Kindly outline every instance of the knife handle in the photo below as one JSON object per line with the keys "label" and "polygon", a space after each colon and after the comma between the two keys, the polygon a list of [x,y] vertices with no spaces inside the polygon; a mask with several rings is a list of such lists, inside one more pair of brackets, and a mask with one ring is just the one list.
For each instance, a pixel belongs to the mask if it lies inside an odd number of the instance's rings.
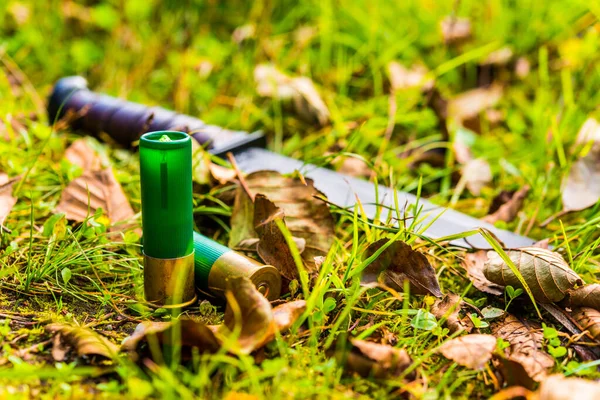
{"label": "knife handle", "polygon": [[49,122],[53,123],[68,114],[72,115],[68,120],[72,128],[97,136],[103,131],[120,144],[129,146],[144,133],[153,131],[176,130],[187,132],[200,144],[217,154],[222,154],[226,151],[236,151],[238,147],[259,146],[264,146],[264,137],[260,132],[251,134],[245,132],[228,130],[217,126],[205,124],[202,120],[159,107],[151,107],[102,94],[96,93],[88,89],[87,81],[83,77],[77,76],[63,77],[56,83],[49,98],[48,105]]}

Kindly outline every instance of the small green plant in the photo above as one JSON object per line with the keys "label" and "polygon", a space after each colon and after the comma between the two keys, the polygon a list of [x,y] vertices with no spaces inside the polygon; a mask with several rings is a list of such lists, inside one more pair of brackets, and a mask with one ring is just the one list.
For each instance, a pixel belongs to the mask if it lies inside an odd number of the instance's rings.
{"label": "small green plant", "polygon": [[567,353],[566,347],[561,346],[561,342],[560,340],[558,331],[554,328],[550,327],[543,323],[543,335],[547,342],[547,347],[549,354],[555,358],[559,358],[564,357]]}
{"label": "small green plant", "polygon": [[469,315],[469,316],[475,328],[479,329],[483,328],[487,328],[489,327],[489,323],[479,318],[477,314],[475,313],[473,313]]}
{"label": "small green plant", "polygon": [[[506,312],[513,300],[520,296],[523,292],[523,289],[519,288],[516,289],[509,285],[507,286],[506,286],[504,295],[506,304],[505,309]],[[508,299],[507,301],[507,297],[508,295]]]}

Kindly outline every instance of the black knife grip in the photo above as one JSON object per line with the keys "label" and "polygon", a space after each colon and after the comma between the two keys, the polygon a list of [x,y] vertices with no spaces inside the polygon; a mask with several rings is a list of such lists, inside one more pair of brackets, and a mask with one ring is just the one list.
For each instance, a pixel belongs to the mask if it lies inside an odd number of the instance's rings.
{"label": "black knife grip", "polygon": [[73,129],[80,130],[96,136],[103,131],[119,143],[128,146],[146,132],[166,130],[176,130],[188,132],[196,141],[210,149],[214,147],[230,147],[231,143],[238,141],[249,134],[242,132],[232,131],[223,128],[206,124],[199,119],[187,115],[181,114],[159,107],[149,107],[91,91],[87,88],[87,82],[83,77],[77,76],[61,78],[55,85],[48,102],[49,122],[53,123],[68,113],[72,114],[68,120]]}

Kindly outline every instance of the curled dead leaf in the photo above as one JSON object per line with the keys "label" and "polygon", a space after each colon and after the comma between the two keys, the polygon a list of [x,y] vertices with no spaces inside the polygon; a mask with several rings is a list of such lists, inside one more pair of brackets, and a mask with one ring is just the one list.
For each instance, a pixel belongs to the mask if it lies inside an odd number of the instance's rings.
{"label": "curled dead leaf", "polygon": [[[388,345],[384,345],[357,339],[350,339],[351,348],[349,351],[337,352],[336,357],[339,362],[344,365],[344,369],[350,373],[357,373],[361,376],[366,377],[372,377],[376,379],[389,379],[398,377],[413,363],[406,350],[392,347]],[[410,374],[407,378],[412,379],[415,374]]]}
{"label": "curled dead leaf", "polygon": [[[549,355],[541,350],[543,337],[539,328],[527,321],[523,322],[509,313],[503,321],[495,322],[491,326],[493,335],[510,343],[510,345],[505,351],[506,357],[513,363],[504,363],[504,367],[514,370],[514,363],[518,363],[527,374],[534,381],[539,382],[544,380],[554,365],[554,359]],[[509,373],[515,371],[504,371]]]}
{"label": "curled dead leaf", "polygon": [[267,64],[261,64],[256,67],[254,71],[254,77],[257,84],[257,91],[259,95],[280,100],[291,100],[298,115],[310,123],[316,123],[323,126],[329,123],[330,117],[330,113],[326,105],[319,94],[313,82],[308,77],[291,77],[278,70],[275,66]]}
{"label": "curled dead leaf", "polygon": [[87,171],[82,175],[70,182],[68,186],[64,189],[58,205],[56,209],[57,213],[64,213],[69,220],[73,220],[78,222],[82,222],[95,213],[97,209],[102,208],[111,223],[110,231],[117,231],[125,229],[125,225],[115,225],[116,223],[130,221],[135,215],[133,210],[121,186],[114,175],[112,168],[109,168],[97,171]]}
{"label": "curled dead leaf", "polygon": [[582,331],[587,330],[594,339],[600,340],[600,311],[593,308],[587,307],[582,307],[573,309],[572,314],[573,318],[577,324],[581,327]]}
{"label": "curled dead leaf", "polygon": [[499,296],[503,294],[503,286],[497,284],[487,279],[484,274],[484,270],[485,264],[488,258],[486,250],[480,250],[473,253],[467,253],[462,261],[462,265],[465,269],[470,280],[477,289],[483,292]]}
{"label": "curled dead leaf", "polygon": [[537,393],[537,400],[570,400],[574,398],[578,400],[595,400],[600,398],[600,383],[579,378],[567,378],[561,375],[555,374],[557,375],[552,375],[542,382]]}
{"label": "curled dead leaf", "polygon": [[72,346],[77,352],[78,356],[91,356],[95,355],[104,357],[110,359],[115,358],[120,348],[103,336],[90,329],[63,323],[52,323],[45,327],[46,331],[61,338],[59,340],[55,340],[52,353],[57,361],[64,359],[65,351],[65,346]]}
{"label": "curled dead leaf", "polygon": [[255,287],[253,283],[248,279],[244,277],[238,277],[229,280],[226,295],[228,301],[224,317],[224,322],[219,329],[219,333],[225,336],[229,336],[233,332],[238,332],[237,341],[240,353],[247,354],[262,346],[272,338],[275,327],[274,319],[270,303]]}
{"label": "curled dead leaf", "polygon": [[[566,296],[568,290],[582,283],[581,279],[568,265],[561,255],[550,250],[536,247],[525,247],[517,250],[508,250],[506,253],[522,276],[529,287],[535,299],[543,303],[548,303],[560,301]],[[483,271],[486,278],[495,283],[505,286],[511,285],[516,288],[522,288],[521,282],[497,252],[490,251]]]}
{"label": "curled dead leaf", "polygon": [[574,306],[585,307],[589,307],[600,311],[600,284],[588,284],[568,291],[568,304]]}
{"label": "curled dead leaf", "polygon": [[446,341],[438,350],[447,358],[465,367],[473,369],[482,369],[491,358],[496,347],[497,338],[491,335],[481,334],[471,334]]}
{"label": "curled dead leaf", "polygon": [[501,192],[501,194],[495,198],[488,214],[483,220],[489,223],[493,224],[499,221],[509,222],[513,221],[522,207],[525,199],[529,193],[530,187],[528,184],[514,192]]}
{"label": "curled dead leaf", "polygon": [[468,316],[460,317],[461,306],[463,303],[462,299],[458,295],[450,293],[444,296],[443,299],[437,299],[431,308],[431,313],[439,320],[445,320],[445,324],[451,333],[465,331],[469,333],[473,330],[474,326],[472,321]]}
{"label": "curled dead leaf", "polygon": [[282,232],[277,222],[284,223],[284,215],[281,209],[277,207],[263,195],[260,194],[256,196],[254,206],[254,219],[255,228],[260,239],[257,246],[258,254],[267,264],[275,266],[280,272],[283,277],[290,281],[299,278],[299,272],[290,249]]}
{"label": "curled dead leaf", "polygon": [[[410,284],[411,292],[417,294],[431,294],[437,297],[441,297],[442,295],[435,272],[425,255],[413,249],[407,244],[402,241],[397,240],[384,250],[363,272],[361,283],[366,284],[376,283],[381,279],[384,284],[398,291],[404,291],[404,282],[407,280]],[[370,257],[385,244],[390,240],[388,239],[382,239],[374,243],[370,244],[365,253],[365,259]]]}
{"label": "curled dead leaf", "polygon": [[464,42],[471,38],[472,32],[471,23],[468,18],[461,18],[453,16],[446,16],[440,23],[442,35],[444,42],[448,44],[459,44]]}

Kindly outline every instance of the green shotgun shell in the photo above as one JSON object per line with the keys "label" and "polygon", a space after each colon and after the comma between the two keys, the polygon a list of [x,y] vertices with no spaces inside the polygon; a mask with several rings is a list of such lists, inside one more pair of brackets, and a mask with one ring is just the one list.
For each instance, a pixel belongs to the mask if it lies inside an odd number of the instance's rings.
{"label": "green shotgun shell", "polygon": [[193,303],[196,299],[194,287],[194,262],[192,192],[192,149],[190,136],[184,132],[164,131],[145,133],[140,140],[140,170],[142,209],[144,268],[144,284],[146,300],[158,306],[181,307]]}
{"label": "green shotgun shell", "polygon": [[279,298],[281,291],[281,277],[278,270],[270,265],[264,265],[194,231],[195,265],[196,286],[199,290],[223,297],[227,286],[227,280],[232,277],[244,276],[250,279],[256,287],[268,300],[272,301]]}

